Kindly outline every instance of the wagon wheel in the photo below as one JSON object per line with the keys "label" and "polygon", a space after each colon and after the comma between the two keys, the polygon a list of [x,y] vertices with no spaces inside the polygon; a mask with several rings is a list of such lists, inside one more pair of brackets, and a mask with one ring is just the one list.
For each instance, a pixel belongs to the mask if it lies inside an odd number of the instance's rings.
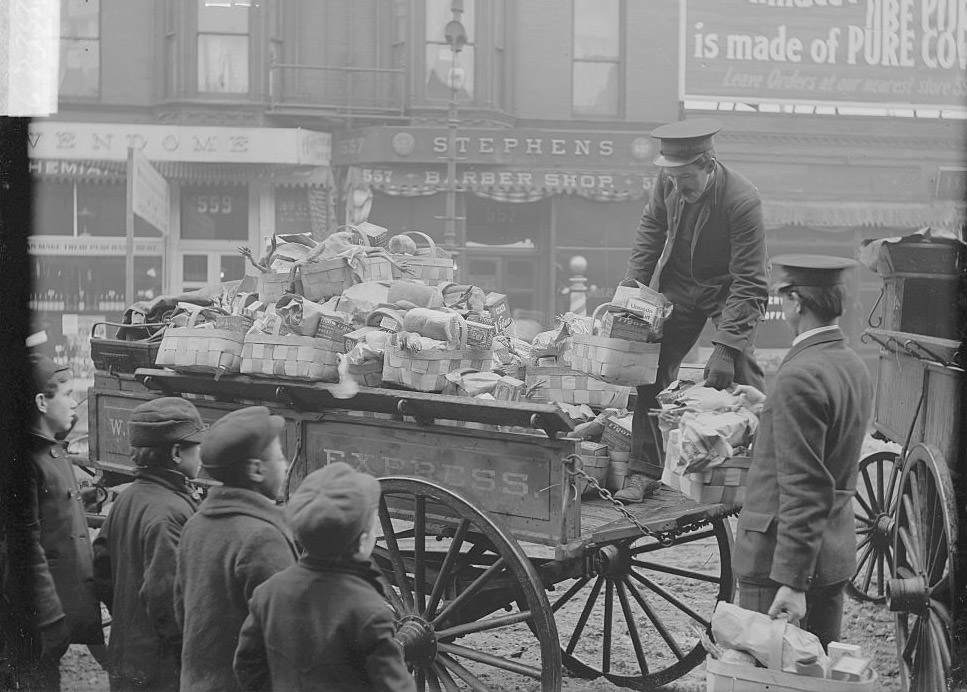
{"label": "wagon wheel", "polygon": [[541,692],[560,692],[562,673],[556,626],[539,576],[515,539],[500,524],[461,495],[435,483],[418,479],[394,477],[379,480],[383,491],[379,511],[382,533],[373,556],[389,584],[387,596],[398,612],[398,640],[403,644],[405,659],[415,676],[419,692],[468,689],[480,692],[505,686],[507,679],[517,678],[522,686],[538,680]]}
{"label": "wagon wheel", "polygon": [[846,586],[847,593],[856,600],[883,604],[886,599],[886,586],[892,561],[893,525],[902,466],[898,453],[887,451],[880,451],[863,458],[859,464],[857,490],[853,502],[857,539],[857,565],[853,576]]}
{"label": "wagon wheel", "polygon": [[716,519],[710,525],[679,536],[668,546],[649,536],[636,542],[612,544],[600,549],[594,559],[594,575],[576,579],[552,605],[555,614],[569,609],[578,618],[575,627],[560,631],[564,666],[574,675],[587,678],[603,676],[614,684],[640,690],[649,690],[679,678],[705,659],[705,652],[694,629],[707,630],[717,600],[730,600],[735,590],[731,564],[732,533],[725,519]]}
{"label": "wagon wheel", "polygon": [[893,543],[894,575],[887,583],[887,601],[891,610],[895,612],[896,640],[900,671],[905,688],[917,692],[945,689],[951,666],[951,638],[957,582],[951,553],[957,542],[956,505],[949,472],[939,451],[928,445],[918,444],[907,455],[902,472]]}

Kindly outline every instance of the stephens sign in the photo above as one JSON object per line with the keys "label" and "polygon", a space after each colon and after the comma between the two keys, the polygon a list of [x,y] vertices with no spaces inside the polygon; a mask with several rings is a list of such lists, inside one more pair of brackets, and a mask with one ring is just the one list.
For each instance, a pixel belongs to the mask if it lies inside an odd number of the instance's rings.
{"label": "stephens sign", "polygon": [[681,87],[683,99],[759,102],[786,102],[870,106],[964,108],[967,103],[967,2],[963,0],[683,0]]}

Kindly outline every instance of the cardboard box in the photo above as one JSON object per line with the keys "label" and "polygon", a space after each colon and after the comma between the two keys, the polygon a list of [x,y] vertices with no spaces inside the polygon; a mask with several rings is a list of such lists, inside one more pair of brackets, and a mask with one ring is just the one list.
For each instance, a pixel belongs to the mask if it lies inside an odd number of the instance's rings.
{"label": "cardboard box", "polygon": [[346,353],[350,351],[360,342],[365,340],[366,334],[376,331],[381,331],[379,328],[370,326],[364,326],[347,333],[343,336],[345,349]]}
{"label": "cardboard box", "polygon": [[495,399],[505,401],[519,401],[523,395],[526,386],[524,381],[510,376],[505,375],[501,377],[496,386],[493,393]]}
{"label": "cardboard box", "polygon": [[510,327],[512,323],[511,312],[507,295],[494,292],[486,293],[484,305],[485,310],[490,316],[497,328],[501,332]]}
{"label": "cardboard box", "polygon": [[634,316],[616,312],[606,312],[602,318],[599,335],[604,337],[625,339],[631,341],[647,342],[652,341],[655,334],[651,324],[644,320]]}
{"label": "cardboard box", "polygon": [[363,222],[354,226],[368,239],[370,245],[374,247],[385,247],[388,243],[389,238],[388,229],[368,222]]}
{"label": "cardboard box", "polygon": [[323,315],[325,316],[320,317],[319,324],[316,334],[317,338],[326,338],[335,341],[343,339],[344,336],[353,330],[353,325],[338,318]]}
{"label": "cardboard box", "polygon": [[496,334],[496,329],[495,325],[466,320],[466,346],[474,348],[492,348],[494,337]]}

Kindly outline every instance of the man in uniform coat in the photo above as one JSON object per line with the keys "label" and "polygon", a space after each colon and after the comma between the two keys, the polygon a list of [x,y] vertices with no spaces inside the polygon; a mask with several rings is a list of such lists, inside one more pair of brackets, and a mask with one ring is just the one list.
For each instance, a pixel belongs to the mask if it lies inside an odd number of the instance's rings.
{"label": "man in uniform coat", "polygon": [[71,643],[103,646],[99,601],[94,593],[93,556],[82,496],[64,445],[57,439],[72,428],[75,416],[76,403],[70,371],[44,355],[33,354],[30,358],[34,382],[34,424],[29,433],[29,458],[26,495],[18,505],[10,523],[7,549],[10,563],[4,576],[3,595],[11,610],[5,616],[9,644],[20,649],[11,654],[17,668],[15,675],[21,689],[35,690],[60,689],[59,660]]}
{"label": "man in uniform coat", "polygon": [[660,140],[660,155],[654,160],[660,169],[650,200],[643,213],[622,286],[653,285],[675,305],[665,324],[656,383],[638,387],[633,420],[629,481],[615,496],[624,502],[640,502],[658,483],[647,479],[660,478],[662,467],[661,438],[648,411],[658,407],[655,395],[676,379],[681,362],[697,341],[708,319],[715,325],[714,348],[705,368],[706,385],[721,390],[734,381],[763,388],[763,372],[754,360],[753,335],[767,302],[765,234],[760,195],[752,183],[716,158],[712,137],[721,127],[714,120],[696,119],[667,124],[650,133]]}
{"label": "man in uniform coat", "polygon": [[[870,418],[873,393],[871,379],[861,359],[846,344],[837,322],[844,309],[843,271],[856,263],[851,260],[815,255],[788,255],[772,260],[780,275],[775,287],[782,300],[783,317],[797,335],[777,374],[774,389],[763,407],[748,478],[745,503],[738,518],[733,567],[739,582],[739,606],[778,617],[785,617],[817,635],[824,646],[839,638],[845,584],[856,568],[856,539],[852,504],[862,443]],[[750,388],[738,387],[750,395]]]}

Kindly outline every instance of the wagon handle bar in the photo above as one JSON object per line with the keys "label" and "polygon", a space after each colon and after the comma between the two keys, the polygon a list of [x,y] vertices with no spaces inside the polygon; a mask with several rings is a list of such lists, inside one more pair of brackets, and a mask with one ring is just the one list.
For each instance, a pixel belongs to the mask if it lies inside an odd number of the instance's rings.
{"label": "wagon handle bar", "polygon": [[882,316],[879,317],[874,324],[874,315],[885,294],[885,286],[881,286],[880,292],[869,313],[867,318],[867,322],[870,327],[877,328],[881,327],[883,322]]}

